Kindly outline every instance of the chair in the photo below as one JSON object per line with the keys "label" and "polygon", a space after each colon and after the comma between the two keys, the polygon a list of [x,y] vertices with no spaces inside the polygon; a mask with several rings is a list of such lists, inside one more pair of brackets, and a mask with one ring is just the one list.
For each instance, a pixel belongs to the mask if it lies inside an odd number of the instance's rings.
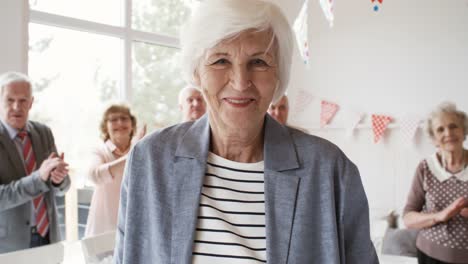
{"label": "chair", "polygon": [[56,243],[48,245],[29,249],[15,251],[10,253],[0,254],[0,263],[31,264],[29,263],[42,264],[55,264],[62,263],[64,258],[64,247],[63,243]]}
{"label": "chair", "polygon": [[86,263],[88,264],[95,263],[100,263],[104,258],[111,259],[112,257],[115,244],[115,238],[116,232],[112,231],[106,233],[86,238],[81,241],[82,248]]}

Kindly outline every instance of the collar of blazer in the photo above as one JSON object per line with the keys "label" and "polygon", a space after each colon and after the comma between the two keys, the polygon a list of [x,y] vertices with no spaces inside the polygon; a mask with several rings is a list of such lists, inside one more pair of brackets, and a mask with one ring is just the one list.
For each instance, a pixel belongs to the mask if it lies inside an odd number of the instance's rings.
{"label": "collar of blazer", "polygon": [[25,175],[25,170],[20,154],[17,149],[14,142],[11,139],[7,129],[0,121],[0,151],[4,151],[9,160],[9,162],[14,168],[15,172],[7,175],[2,175],[1,181],[4,185],[14,180],[16,180]]}
{"label": "collar of blazer", "polygon": [[[265,115],[264,146],[264,154],[265,170],[278,171],[284,171],[299,168],[299,164],[295,146],[287,127],[281,125],[268,115]],[[175,155],[179,157],[183,157],[194,158],[202,162],[206,162],[209,149],[210,131],[209,120],[208,115],[205,115],[195,122],[185,134],[177,148]]]}
{"label": "collar of blazer", "polygon": [[[286,263],[288,255],[297,196],[300,178],[294,170],[300,168],[296,148],[288,128],[281,125],[275,121],[267,114],[265,120],[264,144],[265,182],[265,205],[267,242],[267,259],[276,263]],[[172,227],[174,231],[171,238],[171,255],[172,263],[190,263],[192,257],[193,243],[197,219],[199,198],[202,186],[209,146],[210,134],[209,120],[206,114],[189,128],[177,146],[175,156],[184,158],[177,161],[172,177],[174,182],[180,183],[174,206],[178,211],[172,219]]]}
{"label": "collar of blazer", "polygon": [[[25,176],[25,171],[20,154],[17,149],[14,142],[10,138],[9,134],[5,126],[0,122],[0,143],[4,148],[11,163],[15,168],[17,172],[16,175],[22,175],[18,177]],[[44,158],[44,147],[39,134],[35,126],[32,122],[28,121],[27,126],[27,131],[29,132],[31,141],[33,146],[34,153],[36,158],[37,166],[40,165]]]}

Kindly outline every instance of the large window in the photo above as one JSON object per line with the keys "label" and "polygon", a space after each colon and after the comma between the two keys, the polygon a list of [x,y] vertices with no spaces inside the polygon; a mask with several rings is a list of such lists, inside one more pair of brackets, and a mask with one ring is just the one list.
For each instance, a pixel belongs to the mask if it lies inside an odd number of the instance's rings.
{"label": "large window", "polygon": [[178,109],[176,105],[179,90],[185,84],[180,77],[179,54],[178,49],[148,44],[141,42],[134,42],[132,55],[133,75],[132,105],[134,105],[136,112],[141,113],[140,117],[142,121],[146,123],[150,126],[161,127],[180,119]]}
{"label": "large window", "polygon": [[[99,122],[105,108],[111,103],[127,103],[137,117],[139,125],[148,124],[149,132],[156,128],[174,124],[181,119],[177,107],[177,96],[184,83],[180,76],[178,36],[181,25],[189,15],[192,6],[196,0],[66,0],[30,0],[29,43],[29,74],[34,82],[34,93],[35,99],[31,119],[43,122],[52,128],[59,151],[65,152],[66,160],[70,163],[71,175],[75,187],[81,188],[86,185],[88,157],[91,147],[99,143]],[[67,207],[72,206],[77,208],[76,189],[74,202],[71,206],[67,201]],[[75,239],[68,234],[68,239]]]}

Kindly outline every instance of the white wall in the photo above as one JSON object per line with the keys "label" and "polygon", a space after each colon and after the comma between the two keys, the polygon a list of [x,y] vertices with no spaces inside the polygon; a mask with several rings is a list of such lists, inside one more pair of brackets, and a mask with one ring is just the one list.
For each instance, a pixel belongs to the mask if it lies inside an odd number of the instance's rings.
{"label": "white wall", "polygon": [[0,73],[10,70],[25,72],[27,71],[27,53],[28,49],[27,42],[27,9],[26,11],[27,0],[1,0],[0,5]]}
{"label": "white wall", "polygon": [[[371,1],[352,0],[344,1],[335,1],[335,22],[333,28],[329,28],[317,0],[310,0],[309,5],[309,34],[311,59],[309,68],[305,67],[297,56],[293,65],[292,80],[289,91],[292,108],[297,100],[298,91],[302,89],[308,91],[317,97],[301,114],[293,113],[290,119],[291,123],[309,129],[311,133],[319,135],[339,145],[345,152],[359,167],[373,213],[380,214],[394,208],[399,209],[403,207],[416,166],[420,159],[434,151],[431,143],[425,135],[419,131],[416,144],[408,147],[402,143],[397,119],[408,114],[416,114],[424,116],[436,105],[443,100],[451,100],[468,113],[468,0],[453,0],[449,1],[433,0],[402,0],[384,1],[379,12],[373,12]],[[345,140],[343,129],[317,129],[319,122],[319,99],[327,99],[343,106],[370,114],[375,113],[387,114],[397,118],[395,128],[390,130],[383,142],[376,145],[372,143],[372,135],[369,118],[364,121],[366,127],[356,131],[354,139]],[[281,4],[289,3],[285,10],[291,20],[299,11],[302,1],[291,2],[284,0]],[[333,127],[340,127],[343,118],[339,112]]]}

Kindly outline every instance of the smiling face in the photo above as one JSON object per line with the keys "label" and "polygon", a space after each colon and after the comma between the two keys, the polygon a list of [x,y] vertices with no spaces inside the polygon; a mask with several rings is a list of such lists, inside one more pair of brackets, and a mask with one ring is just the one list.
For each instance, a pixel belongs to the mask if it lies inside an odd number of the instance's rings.
{"label": "smiling face", "polygon": [[433,118],[432,123],[432,130],[433,134],[432,138],[435,145],[444,151],[450,151],[450,152],[462,149],[465,136],[463,125],[461,118],[454,114],[448,113],[443,113]]}
{"label": "smiling face", "polygon": [[2,120],[12,127],[19,130],[24,128],[28,120],[29,112],[32,106],[33,100],[32,93],[30,85],[27,82],[19,81],[6,85],[2,90],[1,95],[0,116]]}
{"label": "smiling face", "polygon": [[116,142],[116,140],[120,140],[125,139],[130,141],[132,133],[133,128],[132,127],[132,122],[131,118],[128,114],[120,112],[112,112],[107,115],[107,131],[109,135],[111,141]]}
{"label": "smiling face", "polygon": [[273,95],[278,82],[277,67],[276,44],[270,45],[272,38],[272,33],[268,31],[246,31],[239,34],[236,38],[224,41],[207,51],[201,60],[195,75],[195,81],[201,89],[208,107],[210,118],[210,125],[227,129],[239,130],[254,126],[260,128],[263,124],[264,116],[272,100]]}

